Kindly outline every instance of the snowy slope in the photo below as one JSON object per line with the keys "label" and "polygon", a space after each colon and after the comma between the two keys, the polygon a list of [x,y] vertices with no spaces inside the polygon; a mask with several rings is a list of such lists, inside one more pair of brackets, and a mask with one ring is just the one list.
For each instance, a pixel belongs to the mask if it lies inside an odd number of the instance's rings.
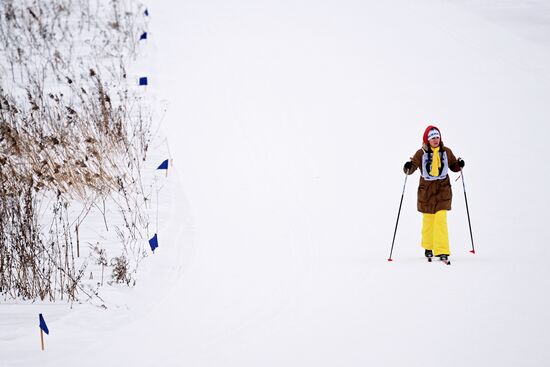
{"label": "snowy slope", "polygon": [[463,7],[469,11],[493,23],[502,27],[501,31],[515,33],[521,37],[532,42],[539,43],[545,47],[550,46],[550,3],[544,0],[532,0],[528,1],[508,0],[501,0],[497,1],[491,0],[486,1],[472,0],[444,0],[450,3]]}
{"label": "snowy slope", "polygon": [[[16,337],[0,339],[0,360],[4,365],[159,366],[427,366],[546,365],[550,357],[550,299],[547,294],[550,269],[537,258],[549,255],[547,229],[550,179],[545,146],[549,136],[550,50],[444,1],[337,1],[204,1],[172,2],[165,0],[151,4],[151,41],[156,51],[151,91],[169,104],[163,126],[175,164],[163,194],[161,246],[149,262],[136,289],[116,301],[121,307],[105,311],[79,306],[56,319],[44,353],[37,350],[35,325],[20,330]],[[419,244],[421,217],[416,211],[417,175],[408,178],[393,262],[387,262],[403,181],[402,164],[418,149],[425,126],[432,123],[441,127],[444,142],[466,161],[465,175],[478,255],[469,254],[469,235],[461,183],[453,173],[454,207],[449,217],[453,266],[424,262]]]}

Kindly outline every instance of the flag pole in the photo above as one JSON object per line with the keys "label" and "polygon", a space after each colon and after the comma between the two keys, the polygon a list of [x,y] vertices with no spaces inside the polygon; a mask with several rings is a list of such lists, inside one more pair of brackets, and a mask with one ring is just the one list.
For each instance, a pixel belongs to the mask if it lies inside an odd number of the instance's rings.
{"label": "flag pole", "polygon": [[41,350],[44,351],[44,340],[43,331],[44,330],[40,329],[41,341]]}

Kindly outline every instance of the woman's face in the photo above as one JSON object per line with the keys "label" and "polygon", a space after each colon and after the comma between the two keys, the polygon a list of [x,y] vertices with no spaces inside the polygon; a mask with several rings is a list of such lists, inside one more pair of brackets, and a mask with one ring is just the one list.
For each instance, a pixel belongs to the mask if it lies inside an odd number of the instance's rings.
{"label": "woman's face", "polygon": [[433,148],[438,147],[440,143],[440,138],[438,137],[436,137],[429,140],[429,142],[431,147]]}

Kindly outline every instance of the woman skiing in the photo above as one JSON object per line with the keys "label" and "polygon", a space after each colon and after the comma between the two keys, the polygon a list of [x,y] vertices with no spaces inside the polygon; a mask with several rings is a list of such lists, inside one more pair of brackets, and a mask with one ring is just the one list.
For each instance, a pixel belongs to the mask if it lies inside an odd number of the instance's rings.
{"label": "woman skiing", "polygon": [[422,241],[421,245],[425,250],[425,255],[430,261],[434,255],[448,263],[450,254],[447,224],[447,211],[451,210],[452,192],[448,171],[459,172],[464,166],[464,161],[460,158],[456,158],[451,150],[443,144],[440,130],[434,126],[428,126],[424,132],[422,148],[417,151],[410,161],[406,162],[404,166],[404,172],[410,176],[419,167],[421,174],[418,190],[417,209],[423,214]]}

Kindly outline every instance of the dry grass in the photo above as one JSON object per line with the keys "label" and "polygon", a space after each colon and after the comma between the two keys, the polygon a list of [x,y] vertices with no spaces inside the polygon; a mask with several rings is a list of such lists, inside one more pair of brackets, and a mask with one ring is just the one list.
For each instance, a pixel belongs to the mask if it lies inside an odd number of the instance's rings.
{"label": "dry grass", "polygon": [[[12,298],[27,299],[78,299],[78,294],[95,295],[81,285],[87,261],[74,261],[79,243],[78,231],[90,210],[107,200],[117,206],[124,224],[115,228],[121,244],[123,262],[113,260],[118,277],[122,263],[129,274],[134,271],[143,254],[141,229],[149,224],[145,213],[146,197],[141,179],[142,166],[148,150],[150,118],[126,73],[126,66],[136,55],[138,35],[145,27],[141,9],[132,1],[55,0],[51,1],[3,0],[0,4],[0,136],[0,293]],[[71,218],[68,209],[75,202],[84,208],[80,214]],[[48,206],[52,210],[42,217],[39,209]],[[48,229],[43,223],[45,218],[52,219]],[[133,259],[133,267],[128,259]]]}

